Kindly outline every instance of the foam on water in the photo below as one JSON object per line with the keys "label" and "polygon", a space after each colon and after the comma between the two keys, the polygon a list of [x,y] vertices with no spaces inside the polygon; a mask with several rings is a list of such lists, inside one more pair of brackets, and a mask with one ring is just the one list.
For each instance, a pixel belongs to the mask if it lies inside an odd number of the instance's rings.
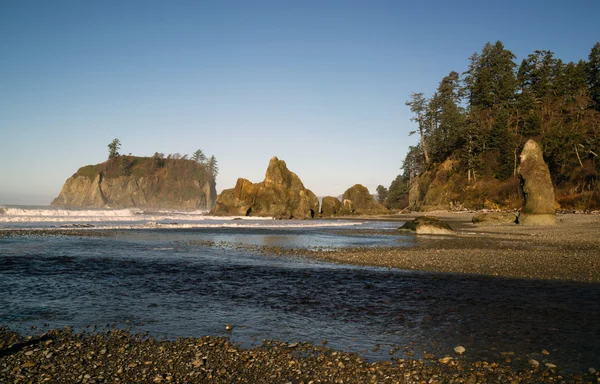
{"label": "foam on water", "polygon": [[0,226],[6,229],[15,228],[49,228],[58,226],[62,229],[71,228],[132,229],[143,228],[293,228],[328,227],[352,226],[362,224],[357,222],[305,221],[287,221],[275,220],[270,217],[253,217],[235,216],[225,217],[208,215],[208,211],[198,210],[193,211],[122,209],[67,209],[48,207],[0,207]]}

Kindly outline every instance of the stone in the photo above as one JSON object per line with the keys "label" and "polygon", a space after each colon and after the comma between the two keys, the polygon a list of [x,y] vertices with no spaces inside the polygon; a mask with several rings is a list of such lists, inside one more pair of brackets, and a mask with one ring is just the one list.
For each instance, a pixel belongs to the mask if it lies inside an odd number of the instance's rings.
{"label": "stone", "polygon": [[466,350],[465,347],[459,345],[454,348],[455,353],[460,354],[458,355],[462,355]]}
{"label": "stone", "polygon": [[444,235],[453,234],[454,230],[446,223],[442,222],[439,218],[431,216],[422,216],[414,219],[414,220],[407,222],[401,227],[397,230],[402,231],[407,231],[416,232],[416,234],[427,234]]}
{"label": "stone", "polygon": [[535,368],[539,367],[540,364],[537,360],[533,359],[529,359],[528,363],[533,367]]}
{"label": "stone", "polygon": [[518,216],[513,213],[503,212],[482,212],[477,214],[472,217],[472,223],[480,225],[494,225],[513,224],[518,223]]}
{"label": "stone", "polygon": [[543,153],[536,141],[529,139],[525,145],[520,155],[520,164],[518,169],[518,173],[521,184],[521,189],[525,202],[519,218],[519,223],[525,225],[556,225],[555,200],[554,188],[552,184],[548,167],[543,158]]}
{"label": "stone", "polygon": [[211,211],[211,215],[226,216],[252,216],[271,217],[281,219],[313,219],[319,211],[319,200],[313,192],[305,188],[299,177],[288,169],[284,161],[274,157],[270,161],[266,172],[264,181],[259,183],[253,183],[246,179],[238,178],[235,188],[224,190],[218,197],[214,207]]}
{"label": "stone", "polygon": [[360,184],[355,184],[355,185],[346,190],[342,197],[342,208],[340,213],[346,215],[350,214],[355,215],[381,215],[388,214],[389,210],[377,202],[373,196],[372,196],[367,188]]}
{"label": "stone", "polygon": [[321,204],[321,208],[320,212],[323,217],[327,217],[334,216],[341,210],[342,204],[338,198],[331,196],[323,197]]}

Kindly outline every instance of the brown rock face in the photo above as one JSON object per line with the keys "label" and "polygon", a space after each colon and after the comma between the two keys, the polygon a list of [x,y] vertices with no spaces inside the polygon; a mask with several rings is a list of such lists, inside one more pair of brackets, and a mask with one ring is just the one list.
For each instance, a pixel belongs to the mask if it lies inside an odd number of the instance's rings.
{"label": "brown rock face", "polygon": [[322,199],[321,208],[321,212],[320,212],[323,217],[327,217],[336,215],[340,210],[343,204],[335,197],[331,196],[327,196]]}
{"label": "brown rock face", "polygon": [[519,176],[523,195],[525,202],[518,221],[522,224],[549,225],[556,225],[555,206],[555,199],[554,190],[547,165],[544,161],[541,149],[537,143],[533,140],[529,140],[525,145],[520,156]]}
{"label": "brown rock face", "polygon": [[210,214],[219,215],[248,216],[265,216],[279,218],[288,218],[307,219],[314,218],[319,208],[319,201],[315,194],[306,188],[296,174],[288,170],[285,162],[273,156],[270,162],[263,182],[255,184],[243,178],[239,178],[234,189],[223,190]]}
{"label": "brown rock face", "polygon": [[50,205],[72,208],[77,207],[104,208],[142,208],[195,210],[196,209],[210,209],[214,204],[216,197],[215,180],[208,178],[202,167],[190,160],[169,160],[168,166],[164,168],[152,168],[152,158],[128,157],[133,165],[134,172],[129,175],[120,175],[110,168],[110,162],[80,168],[73,176],[66,180],[58,197]]}
{"label": "brown rock face", "polygon": [[378,203],[369,192],[367,188],[359,184],[358,183],[345,191],[343,195],[342,207],[340,214],[376,215],[389,213],[388,209]]}

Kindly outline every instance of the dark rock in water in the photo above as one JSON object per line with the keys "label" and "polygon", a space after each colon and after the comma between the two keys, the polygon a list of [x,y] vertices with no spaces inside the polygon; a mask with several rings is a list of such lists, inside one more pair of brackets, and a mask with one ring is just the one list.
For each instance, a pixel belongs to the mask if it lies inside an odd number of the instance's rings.
{"label": "dark rock in water", "polygon": [[472,223],[482,225],[492,225],[511,224],[519,223],[517,215],[512,213],[502,212],[482,212],[474,215],[472,219]]}
{"label": "dark rock in water", "polygon": [[238,179],[235,188],[225,190],[218,196],[215,206],[211,211],[212,215],[256,216],[271,217],[283,219],[312,219],[318,213],[319,203],[318,199],[313,192],[305,188],[299,177],[294,173],[288,170],[285,162],[274,156],[270,161],[264,181],[256,184],[242,178]]}
{"label": "dark rock in water", "polygon": [[414,220],[407,222],[401,227],[397,230],[402,231],[413,231],[419,234],[439,234],[444,235],[449,234],[453,234],[454,230],[446,223],[442,222],[439,218],[430,216],[422,216],[414,219]]}
{"label": "dark rock in water", "polygon": [[343,204],[335,197],[331,196],[327,196],[322,199],[321,206],[321,210],[320,212],[323,217],[327,217],[336,215],[340,210]]}
{"label": "dark rock in water", "polygon": [[340,214],[371,215],[376,215],[387,214],[389,213],[388,209],[383,206],[376,201],[367,188],[360,184],[356,184],[344,192],[342,202],[343,207],[341,209]]}
{"label": "dark rock in water", "polygon": [[530,138],[525,145],[520,156],[520,165],[518,171],[523,195],[525,202],[519,220],[520,224],[543,225],[556,225],[555,200],[554,188],[552,184],[548,167],[544,161],[542,151],[538,144]]}

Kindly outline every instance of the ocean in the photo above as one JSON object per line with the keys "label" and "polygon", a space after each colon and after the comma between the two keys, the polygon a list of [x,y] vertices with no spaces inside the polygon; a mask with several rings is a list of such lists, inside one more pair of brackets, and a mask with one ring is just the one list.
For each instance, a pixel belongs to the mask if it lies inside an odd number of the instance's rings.
{"label": "ocean", "polygon": [[[126,328],[161,339],[209,335],[225,336],[245,347],[259,345],[263,339],[320,343],[326,340],[329,347],[358,353],[369,360],[420,357],[426,352],[439,356],[452,355],[454,346],[461,345],[468,350],[462,359],[497,361],[514,354],[512,365],[525,367],[529,358],[552,363],[567,371],[580,372],[600,365],[600,284],[591,284],[421,272],[335,264],[313,260],[293,251],[304,249],[328,250],[349,247],[395,247],[418,246],[414,235],[392,233],[402,223],[352,220],[327,220],[287,221],[267,219],[210,217],[204,212],[149,211],[131,209],[111,210],[68,210],[46,207],[0,206],[0,234],[16,230],[17,235],[0,237],[0,325],[27,334],[68,326],[80,331],[91,325],[98,330],[115,327]],[[226,323],[233,326],[231,333],[225,330]],[[77,235],[64,235],[72,229]]]}

